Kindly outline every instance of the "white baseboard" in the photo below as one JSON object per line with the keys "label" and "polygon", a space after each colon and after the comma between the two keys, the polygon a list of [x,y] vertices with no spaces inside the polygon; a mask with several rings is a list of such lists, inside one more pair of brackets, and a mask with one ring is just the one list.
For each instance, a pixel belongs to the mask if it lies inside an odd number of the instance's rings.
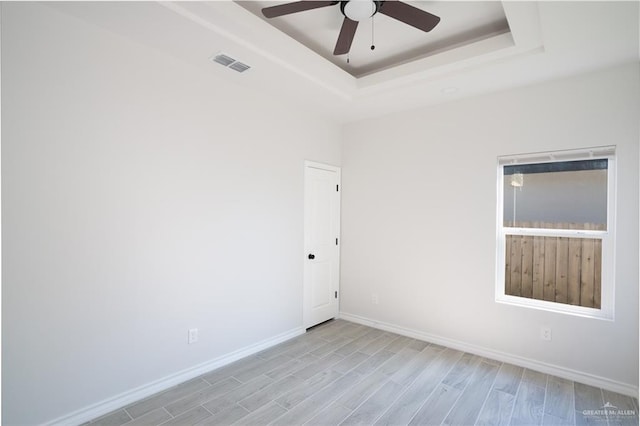
{"label": "white baseboard", "polygon": [[45,425],[77,425],[91,420],[164,390],[245,357],[305,333],[305,328],[299,327],[240,349],[230,353],[191,367],[144,385],[96,403],[45,423]]}
{"label": "white baseboard", "polygon": [[512,364],[581,383],[638,398],[638,387],[633,385],[559,366],[554,365],[472,344],[395,325],[340,311],[340,318],[345,320],[379,329],[445,346],[454,349]]}

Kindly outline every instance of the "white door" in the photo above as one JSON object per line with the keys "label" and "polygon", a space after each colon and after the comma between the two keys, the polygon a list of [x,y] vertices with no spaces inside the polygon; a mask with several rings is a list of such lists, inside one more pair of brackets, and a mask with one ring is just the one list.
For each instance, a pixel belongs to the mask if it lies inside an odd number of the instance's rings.
{"label": "white door", "polygon": [[332,166],[306,161],[305,166],[304,253],[304,326],[307,328],[338,316],[339,278],[339,243],[340,221],[340,168]]}

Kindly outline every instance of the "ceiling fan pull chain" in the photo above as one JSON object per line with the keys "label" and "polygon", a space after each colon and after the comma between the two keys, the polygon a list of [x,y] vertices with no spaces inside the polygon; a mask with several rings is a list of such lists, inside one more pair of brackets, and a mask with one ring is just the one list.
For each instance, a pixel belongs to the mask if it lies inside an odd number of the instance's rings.
{"label": "ceiling fan pull chain", "polygon": [[347,53],[347,60],[346,61],[348,65],[350,61],[349,54],[350,53]]}
{"label": "ceiling fan pull chain", "polygon": [[371,18],[371,41],[372,39],[371,47],[370,47],[372,51],[375,49],[374,40],[374,27],[375,13]]}

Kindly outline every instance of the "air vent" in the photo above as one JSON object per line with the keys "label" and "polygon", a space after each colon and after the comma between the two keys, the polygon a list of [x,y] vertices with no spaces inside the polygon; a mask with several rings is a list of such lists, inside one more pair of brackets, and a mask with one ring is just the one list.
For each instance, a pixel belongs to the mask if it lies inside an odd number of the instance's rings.
{"label": "air vent", "polygon": [[228,66],[236,61],[232,58],[224,54],[216,54],[212,59],[213,61],[218,63],[224,66]]}
{"label": "air vent", "polygon": [[228,55],[223,53],[218,53],[210,58],[212,61],[234,70],[238,72],[243,72],[251,68],[249,65],[240,62]]}
{"label": "air vent", "polygon": [[239,72],[243,72],[249,69],[251,67],[243,63],[237,61],[228,66],[230,67],[229,68]]}

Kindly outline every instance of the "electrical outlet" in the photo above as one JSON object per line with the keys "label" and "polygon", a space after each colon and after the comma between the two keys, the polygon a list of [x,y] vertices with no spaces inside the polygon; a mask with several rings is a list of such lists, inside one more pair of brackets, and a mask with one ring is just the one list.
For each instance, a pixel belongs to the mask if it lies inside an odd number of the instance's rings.
{"label": "electrical outlet", "polygon": [[545,341],[551,341],[552,339],[552,333],[551,328],[547,327],[541,327],[540,332],[540,338]]}
{"label": "electrical outlet", "polygon": [[188,329],[188,344],[192,344],[197,342],[198,340],[198,328]]}
{"label": "electrical outlet", "polygon": [[371,297],[372,304],[376,305],[379,304],[379,300],[378,295],[377,293],[373,293]]}

